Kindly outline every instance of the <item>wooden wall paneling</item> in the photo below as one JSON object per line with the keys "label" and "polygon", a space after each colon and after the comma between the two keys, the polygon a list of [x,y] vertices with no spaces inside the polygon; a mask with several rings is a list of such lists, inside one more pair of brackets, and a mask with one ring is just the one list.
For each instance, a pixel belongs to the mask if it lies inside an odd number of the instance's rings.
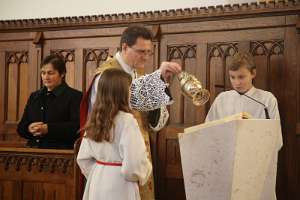
{"label": "wooden wall paneling", "polygon": [[[299,80],[295,83],[299,83],[297,85],[298,88],[297,91],[297,99],[298,97],[297,103],[298,107],[298,111],[296,112],[298,116],[297,119],[296,129],[297,139],[297,147],[299,148],[300,146],[300,37],[299,32],[300,34],[299,26],[297,26],[297,32],[298,34],[296,36],[297,48],[296,46],[297,56],[297,60],[296,60],[298,72],[297,79]],[[297,177],[300,177],[300,171],[299,169],[296,174],[295,176]],[[297,25],[300,25],[300,18],[298,15],[297,21]],[[297,184],[299,188],[300,186],[300,178],[298,178],[297,180]],[[300,161],[298,158],[298,169],[300,168]],[[300,196],[299,192],[296,196]],[[299,151],[299,149],[297,150]]]}
{"label": "wooden wall paneling", "polygon": [[11,141],[16,140],[16,133],[15,129],[16,125],[22,116],[25,105],[27,101],[27,96],[29,92],[27,75],[28,69],[28,51],[13,51],[15,52],[9,51],[11,52],[6,52],[5,58],[6,62],[6,67],[5,90],[6,92],[4,104],[5,108],[4,123],[8,128],[3,140]]}
{"label": "wooden wall paneling", "polygon": [[18,107],[17,120],[18,122],[21,118],[23,114],[24,109],[26,105],[29,91],[29,79],[28,74],[30,74],[29,59],[28,53],[23,55],[22,56],[20,59],[19,69],[18,86],[17,88],[19,88],[18,95],[19,95],[18,100]]}
{"label": "wooden wall paneling", "polygon": [[[93,28],[88,28],[74,29],[68,30],[58,29],[54,31],[48,31],[49,29],[48,30],[44,32],[44,36],[45,40],[62,41],[69,43],[65,40],[70,40],[71,43],[73,41],[69,39],[71,39],[78,41],[81,39],[86,40],[86,46],[92,47],[101,46],[102,43],[107,43],[108,41],[99,43],[95,43],[94,40],[104,38],[107,40],[111,41],[111,38],[118,37],[120,37],[122,33],[127,26],[127,25],[122,24],[124,25],[118,26],[100,26]],[[87,40],[93,40],[92,44]],[[78,42],[75,42],[75,46],[76,44]],[[117,46],[119,47],[119,43]]]}
{"label": "wooden wall paneling", "polygon": [[64,199],[68,199],[67,197],[70,193],[66,191],[67,189],[65,185],[63,184],[43,183],[45,184],[43,184],[44,198],[46,200],[55,200]]}
{"label": "wooden wall paneling", "polygon": [[66,82],[69,86],[74,88],[75,86],[75,49],[52,49],[50,52],[50,54],[55,54],[61,56],[64,60],[66,64],[66,71],[67,71],[65,79]]}
{"label": "wooden wall paneling", "polygon": [[237,48],[239,52],[250,52],[250,41],[249,40],[247,41],[239,41],[237,45]]}
{"label": "wooden wall paneling", "polygon": [[0,183],[0,199],[3,200],[11,200],[22,199],[22,193],[20,192],[14,192],[16,191],[20,191],[21,187],[22,189],[22,184],[18,181],[9,181],[1,180]]}
{"label": "wooden wall paneling", "polygon": [[284,77],[282,76],[284,68],[284,57],[283,53],[281,54],[270,55],[270,67],[271,65],[270,72],[270,76],[272,77],[269,83],[270,83],[270,90],[276,97],[279,102],[279,106],[282,107],[283,95],[283,91],[282,93],[283,89],[284,91],[283,84]]}
{"label": "wooden wall paneling", "polygon": [[230,18],[216,18],[208,20],[204,20],[204,19],[196,21],[184,21],[184,23],[168,23],[161,25],[161,29],[164,34],[168,34],[191,33],[216,33],[226,31],[230,31],[241,30],[245,31],[253,29],[265,29],[275,27],[285,26],[286,22],[286,16],[280,16],[270,15],[265,17],[261,16],[255,16],[247,18],[248,17]]}
{"label": "wooden wall paneling", "polygon": [[232,38],[232,41],[223,42],[231,38],[230,33],[228,36],[226,31],[223,35],[228,38],[226,40],[224,37],[222,42],[222,40],[209,43],[208,48],[209,49],[208,56],[208,71],[211,71],[208,76],[211,80],[208,83],[210,84],[211,92],[212,97],[211,95],[210,103],[212,103],[216,96],[222,91],[230,89],[231,87],[228,74],[228,69],[227,65],[231,60],[233,55],[237,52],[238,52],[238,46],[240,42],[236,42],[237,38]]}
{"label": "wooden wall paneling", "polygon": [[[197,61],[197,46],[196,44],[192,44],[186,43],[188,44],[169,45],[168,48],[168,60],[176,61],[181,64],[184,71],[189,72],[187,73],[195,74]],[[173,95],[175,102],[171,107],[171,113],[172,111],[172,106],[179,105],[179,110],[175,111],[177,115],[178,115],[176,120],[175,123],[190,124],[195,124],[195,113],[190,111],[194,110],[194,105],[192,105],[191,99],[183,95],[182,95],[180,87],[178,80],[173,80],[171,87],[172,94],[176,94],[175,98]],[[176,101],[178,101],[178,105],[177,103]]]}
{"label": "wooden wall paneling", "polygon": [[1,50],[0,51],[0,134],[1,138],[0,140],[4,139],[2,138],[4,130],[5,108],[5,102],[4,104],[6,97],[6,90],[5,92],[6,84],[5,86],[6,80],[6,71],[5,52]]}
{"label": "wooden wall paneling", "polygon": [[[280,16],[279,18],[272,16],[263,19],[259,18],[249,18],[225,20],[220,19],[221,22],[217,20],[219,27],[222,27],[222,29],[215,30],[214,27],[218,27],[212,25],[215,21],[208,21],[185,23],[178,23],[162,25],[162,33],[168,36],[168,40],[173,42],[183,40],[187,43],[191,43],[197,40],[203,42],[211,43],[222,42],[232,42],[237,41],[242,42],[246,42],[250,40],[267,40],[271,38],[282,38],[284,34],[285,17]],[[264,26],[257,26],[256,27],[257,23],[264,23]],[[270,21],[280,20],[275,24]],[[182,37],[178,37],[179,35],[183,35]],[[260,22],[257,20],[263,20]]]}
{"label": "wooden wall paneling", "polygon": [[40,182],[24,181],[23,184],[23,189],[21,191],[22,195],[23,193],[23,198],[21,199],[45,199],[45,193],[43,188],[43,184],[44,183]]}
{"label": "wooden wall paneling", "polygon": [[91,83],[93,78],[94,72],[98,65],[97,56],[97,51],[102,51],[99,49],[84,49],[83,52],[83,74],[82,78],[83,86],[83,91],[87,91],[89,86]]}
{"label": "wooden wall paneling", "polygon": [[26,75],[30,74],[30,78],[28,80],[28,84],[29,90],[27,94],[28,96],[26,97],[29,97],[30,93],[39,89],[41,86],[40,70],[40,66],[42,61],[43,53],[43,46],[44,42],[43,40],[39,40],[35,42],[37,43],[33,43],[33,41],[30,41],[29,44],[29,51],[28,55],[29,63],[28,74]]}
{"label": "wooden wall paneling", "polygon": [[12,31],[14,32],[1,32],[0,37],[0,48],[4,47],[5,48],[3,44],[9,44],[7,45],[11,47],[9,48],[13,48],[10,44],[12,43],[10,42],[17,43],[23,43],[25,41],[32,41],[33,37],[34,39],[35,32],[29,32],[31,31],[25,32],[26,31],[16,32]]}
{"label": "wooden wall paneling", "polygon": [[74,88],[75,88],[81,91],[85,91],[83,89],[83,69],[84,63],[83,56],[83,48],[79,47],[75,48],[75,59],[76,57],[75,64],[75,77]]}
{"label": "wooden wall paneling", "polygon": [[109,48],[87,48],[83,50],[83,73],[84,71],[83,84],[86,92],[93,79],[95,70],[98,67],[108,58],[109,54]]}
{"label": "wooden wall paneling", "polygon": [[290,200],[295,200],[299,198],[300,194],[298,190],[299,186],[299,176],[297,177],[299,174],[300,165],[300,160],[298,154],[300,150],[299,142],[299,138],[296,137],[296,131],[297,115],[300,114],[295,112],[296,108],[300,105],[297,105],[297,93],[299,86],[297,83],[297,76],[294,75],[297,74],[297,53],[294,48],[299,45],[299,36],[295,27],[287,27],[285,30],[285,44],[284,55],[286,55],[284,61],[285,65],[283,77],[284,77],[284,102],[283,107],[281,110],[281,117],[283,128],[283,134],[284,144],[283,149],[285,154],[284,159],[285,176],[287,185],[287,193],[283,196]]}
{"label": "wooden wall paneling", "polygon": [[[86,48],[110,48],[114,49],[119,46],[120,38],[119,36],[112,36],[108,35],[101,37],[96,37],[93,35],[87,35],[86,37],[82,38],[75,38],[74,39],[72,35],[67,36],[69,37],[65,36],[65,38],[60,38],[56,39],[55,37],[53,38],[48,38],[45,36],[45,43],[44,47],[47,52],[50,52],[51,50],[60,49],[67,49]],[[44,34],[47,35],[47,32]]]}
{"label": "wooden wall paneling", "polygon": [[[207,54],[207,43],[202,42],[200,41],[196,41],[198,42],[197,47],[197,65],[194,76],[195,74],[201,83],[203,87],[204,88],[208,90],[209,90],[207,84],[207,76],[206,78],[207,70],[207,58],[206,60]],[[200,124],[200,123],[204,122],[206,116],[208,103],[204,104],[206,105],[195,107],[197,108],[194,107],[196,111],[195,112],[195,119],[196,124]]]}
{"label": "wooden wall paneling", "polygon": [[[170,115],[169,124],[183,124],[184,122],[184,97],[181,92],[180,85],[178,79],[174,78],[171,84],[170,85],[170,89],[174,102],[170,107]],[[170,44],[168,45],[167,46],[167,60],[170,61],[176,62],[182,65],[182,69],[185,70],[184,55],[184,46],[181,44]]]}
{"label": "wooden wall paneling", "polygon": [[185,199],[185,195],[182,175],[181,162],[178,141],[178,133],[183,132],[183,127],[173,126],[169,126],[169,127],[160,131],[158,136],[159,138],[158,149],[159,153],[158,157],[158,161],[160,164],[158,168],[159,181],[157,182],[159,190],[158,192],[159,198],[157,199],[166,200]]}
{"label": "wooden wall paneling", "polygon": [[[197,57],[197,44],[193,43],[195,44],[188,44],[184,46],[183,55],[183,60],[185,68],[185,71],[191,74],[194,74],[199,80],[199,74],[196,73],[197,67]],[[193,125],[197,124],[197,117],[196,119],[197,108],[194,104],[193,106],[192,100],[187,97],[184,97],[184,105],[183,103],[184,109],[183,117],[184,119],[184,124],[188,124]]]}
{"label": "wooden wall paneling", "polygon": [[267,78],[266,80],[268,65],[268,53],[263,44],[261,46],[259,42],[253,42],[252,45],[255,44],[259,44],[255,47],[252,46],[250,51],[254,57],[254,59],[257,69],[257,73],[254,83],[258,88],[265,89],[266,91],[267,87]]}
{"label": "wooden wall paneling", "polygon": [[[255,85],[259,88],[266,89],[264,90],[269,90],[274,87],[271,86],[276,86],[274,83],[271,85],[271,81],[274,75],[274,80],[281,81],[276,78],[281,78],[277,75],[280,75],[280,71],[279,71],[282,67],[282,57],[284,49],[284,43],[282,39],[273,39],[275,40],[259,41],[251,41],[250,46],[250,51],[254,57],[255,58],[255,62],[257,66],[257,76],[255,80]],[[278,66],[273,66],[276,64]]]}
{"label": "wooden wall paneling", "polygon": [[[19,148],[2,148],[0,150],[0,189],[6,197],[2,199],[40,199],[44,200],[49,199],[53,200],[62,199],[75,199],[76,194],[75,177],[76,158],[74,158],[73,151],[69,150],[43,150]],[[18,197],[15,196],[17,193]]]}
{"label": "wooden wall paneling", "polygon": [[269,58],[270,69],[269,70],[270,75],[269,80],[270,90],[277,98],[279,102],[279,106],[282,107],[281,104],[283,100],[282,91],[284,90],[283,85],[283,83],[284,77],[282,76],[284,68],[284,40],[279,40],[281,41],[274,41],[270,51]]}
{"label": "wooden wall paneling", "polygon": [[[300,41],[300,35],[299,37],[300,31],[300,16],[297,16],[295,20],[296,20],[296,27],[298,35],[297,36],[297,41],[298,43],[296,51],[297,49],[297,59],[296,63],[297,61],[298,75],[298,85],[300,85],[300,51],[299,47]],[[296,135],[297,133],[299,139],[300,134],[300,106],[298,106],[298,120],[297,120],[298,122],[296,126],[297,127],[296,130]],[[300,105],[300,87],[298,87],[298,92],[297,90],[298,96],[298,105]],[[300,177],[300,171],[298,176]],[[300,179],[299,181],[299,186],[300,184]],[[287,21],[289,21],[288,19]]]}
{"label": "wooden wall paneling", "polygon": [[[90,30],[85,31],[86,38],[73,38],[76,33],[69,32],[64,37],[64,39],[58,38],[56,40],[55,35],[50,35],[52,37],[49,37],[49,32],[45,32],[45,37],[46,41],[44,50],[44,54],[48,55],[52,52],[65,50],[67,51],[72,50],[75,58],[74,61],[70,62],[67,66],[72,69],[73,67],[73,72],[71,71],[73,78],[74,85],[70,85],[81,91],[86,90],[89,84],[93,77],[94,69],[107,59],[107,56],[111,56],[115,54],[119,45],[118,37],[105,37],[99,38],[89,35],[88,34]],[[71,75],[67,71],[67,78]],[[89,57],[85,56],[89,55]]]}
{"label": "wooden wall paneling", "polygon": [[221,92],[225,90],[225,80],[224,82],[226,70],[225,67],[225,62],[226,56],[223,51],[222,46],[227,46],[220,44],[222,43],[210,43],[208,46],[208,56],[207,54],[208,62],[208,73],[210,93],[211,93],[210,104],[212,104],[217,95]]}
{"label": "wooden wall paneling", "polygon": [[7,52],[6,57],[7,61],[6,64],[7,72],[6,77],[7,83],[6,81],[7,89],[7,97],[6,101],[7,105],[7,110],[5,120],[6,118],[6,123],[12,123],[17,121],[18,119],[18,104],[19,80],[19,73],[20,75],[19,68],[19,59],[17,56],[18,53],[20,56],[19,52]]}
{"label": "wooden wall paneling", "polygon": [[27,101],[29,94],[28,96],[29,90],[28,82],[29,77],[28,74],[30,74],[29,71],[29,64],[27,63],[20,63],[19,78],[20,85],[19,94],[19,106],[17,115],[18,117],[18,121],[20,120],[23,114],[23,112],[25,108]]}

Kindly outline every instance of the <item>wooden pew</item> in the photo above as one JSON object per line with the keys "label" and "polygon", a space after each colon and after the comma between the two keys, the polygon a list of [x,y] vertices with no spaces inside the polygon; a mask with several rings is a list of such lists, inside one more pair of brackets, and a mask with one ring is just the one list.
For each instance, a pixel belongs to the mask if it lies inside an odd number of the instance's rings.
{"label": "wooden pew", "polygon": [[25,199],[45,199],[50,200],[79,199],[76,195],[76,186],[78,182],[78,174],[79,172],[76,163],[76,150],[64,150],[44,149],[24,148],[4,147],[0,147],[0,199],[6,200]]}

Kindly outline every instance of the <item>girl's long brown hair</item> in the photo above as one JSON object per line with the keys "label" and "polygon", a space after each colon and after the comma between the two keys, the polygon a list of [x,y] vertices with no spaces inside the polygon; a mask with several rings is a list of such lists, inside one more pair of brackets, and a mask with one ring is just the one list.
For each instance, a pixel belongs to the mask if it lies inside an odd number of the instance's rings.
{"label": "girl's long brown hair", "polygon": [[106,70],[102,73],[98,83],[98,86],[96,100],[94,104],[92,112],[88,121],[85,127],[86,133],[85,137],[89,138],[97,142],[102,142],[103,140],[111,142],[114,136],[112,130],[111,134],[110,131],[114,126],[113,122],[115,117],[119,111],[130,112],[129,103],[129,92],[131,81],[132,79],[130,75],[120,69],[115,68],[111,68]]}

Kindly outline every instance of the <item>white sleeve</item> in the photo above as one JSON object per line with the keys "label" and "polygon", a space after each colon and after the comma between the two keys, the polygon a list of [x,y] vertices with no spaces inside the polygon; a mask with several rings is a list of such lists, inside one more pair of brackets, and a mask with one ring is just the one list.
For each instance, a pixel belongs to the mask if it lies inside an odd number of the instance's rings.
{"label": "white sleeve", "polygon": [[205,122],[207,122],[219,119],[218,111],[218,107],[219,101],[220,101],[218,96],[217,96],[210,108],[205,120]]}
{"label": "white sleeve", "polygon": [[279,110],[278,109],[278,105],[276,97],[272,94],[271,95],[268,107],[268,111],[271,119],[278,119],[280,120]]}
{"label": "white sleeve", "polygon": [[96,162],[94,158],[91,154],[92,150],[91,152],[90,146],[88,140],[89,139],[83,138],[81,142],[80,148],[77,157],[77,162],[82,173],[87,179],[88,177],[90,172],[94,166],[95,166]]}
{"label": "white sleeve", "polygon": [[121,172],[127,181],[134,181],[132,182],[138,181],[140,185],[144,185],[148,180],[151,174],[152,170],[152,166],[147,156],[146,148],[145,143],[138,125],[136,119],[132,116],[127,120],[126,125],[122,131],[121,135],[120,144],[119,149],[120,147],[120,154],[123,159],[122,163]]}
{"label": "white sleeve", "polygon": [[96,100],[97,94],[98,83],[101,75],[100,74],[98,75],[97,76],[94,81],[92,87],[89,100],[89,106],[88,113],[90,114],[93,108],[93,106]]}
{"label": "white sleeve", "polygon": [[[278,105],[276,97],[272,94],[271,95],[270,101],[268,106],[268,110],[270,117],[270,119],[276,119],[280,121],[280,116],[279,112]],[[281,126],[278,134],[278,150],[280,150],[280,149],[283,145],[282,133]]]}

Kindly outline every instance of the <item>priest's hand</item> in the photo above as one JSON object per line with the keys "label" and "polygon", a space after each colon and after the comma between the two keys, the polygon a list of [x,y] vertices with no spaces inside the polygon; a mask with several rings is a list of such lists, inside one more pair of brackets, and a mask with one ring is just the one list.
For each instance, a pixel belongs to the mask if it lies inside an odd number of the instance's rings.
{"label": "priest's hand", "polygon": [[161,70],[161,73],[163,78],[165,82],[170,82],[170,81],[173,77],[175,75],[181,72],[182,71],[181,67],[178,63],[172,62],[162,62],[159,69]]}

